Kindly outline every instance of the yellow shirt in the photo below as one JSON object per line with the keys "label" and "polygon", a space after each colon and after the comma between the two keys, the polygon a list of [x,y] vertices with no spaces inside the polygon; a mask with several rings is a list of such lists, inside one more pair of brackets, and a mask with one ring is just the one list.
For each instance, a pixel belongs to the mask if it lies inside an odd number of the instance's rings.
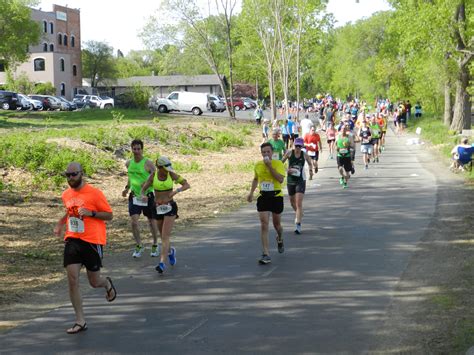
{"label": "yellow shirt", "polygon": [[[255,171],[255,176],[258,180],[258,186],[260,190],[260,194],[263,191],[280,191],[274,196],[283,196],[283,194],[280,182],[274,178],[269,170],[262,160],[256,163],[254,171]],[[283,176],[286,174],[284,164],[279,160],[272,160],[272,166],[275,171]]]}

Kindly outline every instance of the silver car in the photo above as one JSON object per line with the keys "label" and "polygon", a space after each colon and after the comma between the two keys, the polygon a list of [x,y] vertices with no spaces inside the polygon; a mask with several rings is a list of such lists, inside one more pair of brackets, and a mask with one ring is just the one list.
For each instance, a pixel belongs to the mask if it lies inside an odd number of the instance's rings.
{"label": "silver car", "polygon": [[224,101],[222,99],[215,95],[209,95],[210,103],[210,107],[213,113],[214,112],[222,112],[226,110],[226,106]]}
{"label": "silver car", "polygon": [[18,94],[19,99],[23,102],[28,102],[30,106],[28,109],[38,110],[39,111],[43,110],[43,106],[41,101],[34,99],[22,94]]}

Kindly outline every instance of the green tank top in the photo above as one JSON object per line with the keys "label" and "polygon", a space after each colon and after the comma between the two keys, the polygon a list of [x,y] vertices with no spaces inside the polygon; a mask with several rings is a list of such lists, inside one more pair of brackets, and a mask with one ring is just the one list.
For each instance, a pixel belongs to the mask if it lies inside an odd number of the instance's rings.
{"label": "green tank top", "polygon": [[304,180],[304,165],[305,163],[304,152],[301,152],[301,155],[298,159],[295,155],[295,154],[294,150],[293,150],[288,160],[289,164],[287,168],[292,169],[292,173],[288,172],[287,179],[287,184],[291,185],[295,185]]}
{"label": "green tank top", "polygon": [[337,155],[340,157],[349,157],[350,155],[350,141],[348,137],[341,137],[336,141],[336,145],[338,149],[338,151]]}
{"label": "green tank top", "polygon": [[171,177],[171,173],[170,175],[168,172],[166,180],[162,181],[158,179],[158,172],[156,172],[154,177],[153,184],[153,189],[157,191],[168,191],[173,189],[173,181]]}
{"label": "green tank top", "polygon": [[[141,161],[137,163],[134,159],[130,160],[128,168],[128,176],[131,190],[135,196],[140,196],[141,190],[142,185],[146,182],[148,178],[150,173],[145,169],[145,164],[148,159],[144,157]],[[154,190],[150,187],[146,192],[147,194]]]}
{"label": "green tank top", "polygon": [[378,124],[374,124],[369,126],[371,130],[372,134],[372,138],[380,138],[380,128]]}

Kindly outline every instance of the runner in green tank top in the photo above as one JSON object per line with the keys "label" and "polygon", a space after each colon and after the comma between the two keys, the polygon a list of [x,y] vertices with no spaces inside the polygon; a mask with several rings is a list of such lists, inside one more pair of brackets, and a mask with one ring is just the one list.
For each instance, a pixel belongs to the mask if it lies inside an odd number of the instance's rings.
{"label": "runner in green tank top", "polygon": [[122,193],[123,198],[128,196],[128,208],[131,221],[132,233],[136,243],[135,249],[132,255],[135,259],[141,257],[145,248],[141,241],[139,225],[138,223],[140,215],[142,212],[148,219],[153,240],[150,256],[155,257],[159,255],[157,240],[158,229],[156,219],[154,218],[155,214],[153,188],[147,189],[144,197],[141,193],[142,186],[155,172],[155,168],[153,162],[143,156],[143,142],[137,139],[132,141],[131,146],[133,158],[126,162],[126,166],[128,174],[128,181]]}
{"label": "runner in green tank top", "polygon": [[382,129],[379,125],[376,119],[376,115],[372,115],[369,125],[372,135],[373,153],[374,155],[373,162],[379,162],[379,158],[380,140],[382,133]]}
{"label": "runner in green tank top", "polygon": [[345,126],[342,129],[342,133],[338,137],[336,141],[337,161],[338,169],[341,176],[340,180],[340,184],[345,188],[347,188],[347,183],[350,177],[350,173],[352,169],[351,154],[351,149],[355,149],[354,148],[348,135],[349,127]]}

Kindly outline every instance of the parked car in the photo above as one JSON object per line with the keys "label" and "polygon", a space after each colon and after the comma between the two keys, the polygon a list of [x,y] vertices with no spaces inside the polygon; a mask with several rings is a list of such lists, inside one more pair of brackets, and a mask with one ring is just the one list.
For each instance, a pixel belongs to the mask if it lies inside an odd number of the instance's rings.
{"label": "parked car", "polygon": [[210,100],[208,95],[204,93],[182,91],[178,92],[176,91],[171,93],[165,98],[160,98],[155,100],[152,104],[153,108],[157,110],[161,113],[165,113],[173,111],[184,111],[191,112],[195,115],[200,115],[204,112],[210,110]]}
{"label": "parked car", "polygon": [[243,97],[242,100],[244,103],[245,109],[255,109],[257,107],[257,103],[256,101],[252,99],[247,97]]}
{"label": "parked car", "polygon": [[85,95],[85,96],[82,101],[89,101],[94,104],[95,104],[95,106],[101,109],[110,109],[114,107],[115,103],[114,104],[114,99],[106,96],[90,95]]}
{"label": "parked car", "polygon": [[60,100],[62,104],[62,106],[61,110],[63,110],[63,108],[65,108],[64,110],[72,111],[77,109],[77,106],[75,102],[69,101],[63,97],[57,96],[59,97],[55,97]]}
{"label": "parked car", "polygon": [[45,110],[57,110],[61,109],[61,101],[58,99],[52,96],[48,95],[30,95],[29,97],[34,99],[39,100],[42,102],[43,108]]}
{"label": "parked car", "polygon": [[226,110],[226,108],[225,101],[219,97],[211,94],[210,96],[209,94],[210,103],[210,107],[212,112],[222,112]]}
{"label": "parked car", "polygon": [[[242,110],[246,110],[245,104],[244,103],[241,99],[235,98],[232,99],[233,106],[236,111]],[[228,99],[227,106],[230,106],[230,99]]]}
{"label": "parked car", "polygon": [[25,96],[21,94],[17,94],[18,99],[17,104],[17,110],[32,110],[33,108],[33,106],[29,99]]}
{"label": "parked car", "polygon": [[8,91],[0,90],[0,107],[5,110],[14,110],[17,108],[18,102],[18,97],[17,93],[12,92]]}
{"label": "parked car", "polygon": [[33,99],[30,97],[22,94],[18,94],[18,97],[22,99],[23,100],[28,100],[31,105],[31,109],[40,111],[43,110],[43,106],[41,101],[39,100]]}

